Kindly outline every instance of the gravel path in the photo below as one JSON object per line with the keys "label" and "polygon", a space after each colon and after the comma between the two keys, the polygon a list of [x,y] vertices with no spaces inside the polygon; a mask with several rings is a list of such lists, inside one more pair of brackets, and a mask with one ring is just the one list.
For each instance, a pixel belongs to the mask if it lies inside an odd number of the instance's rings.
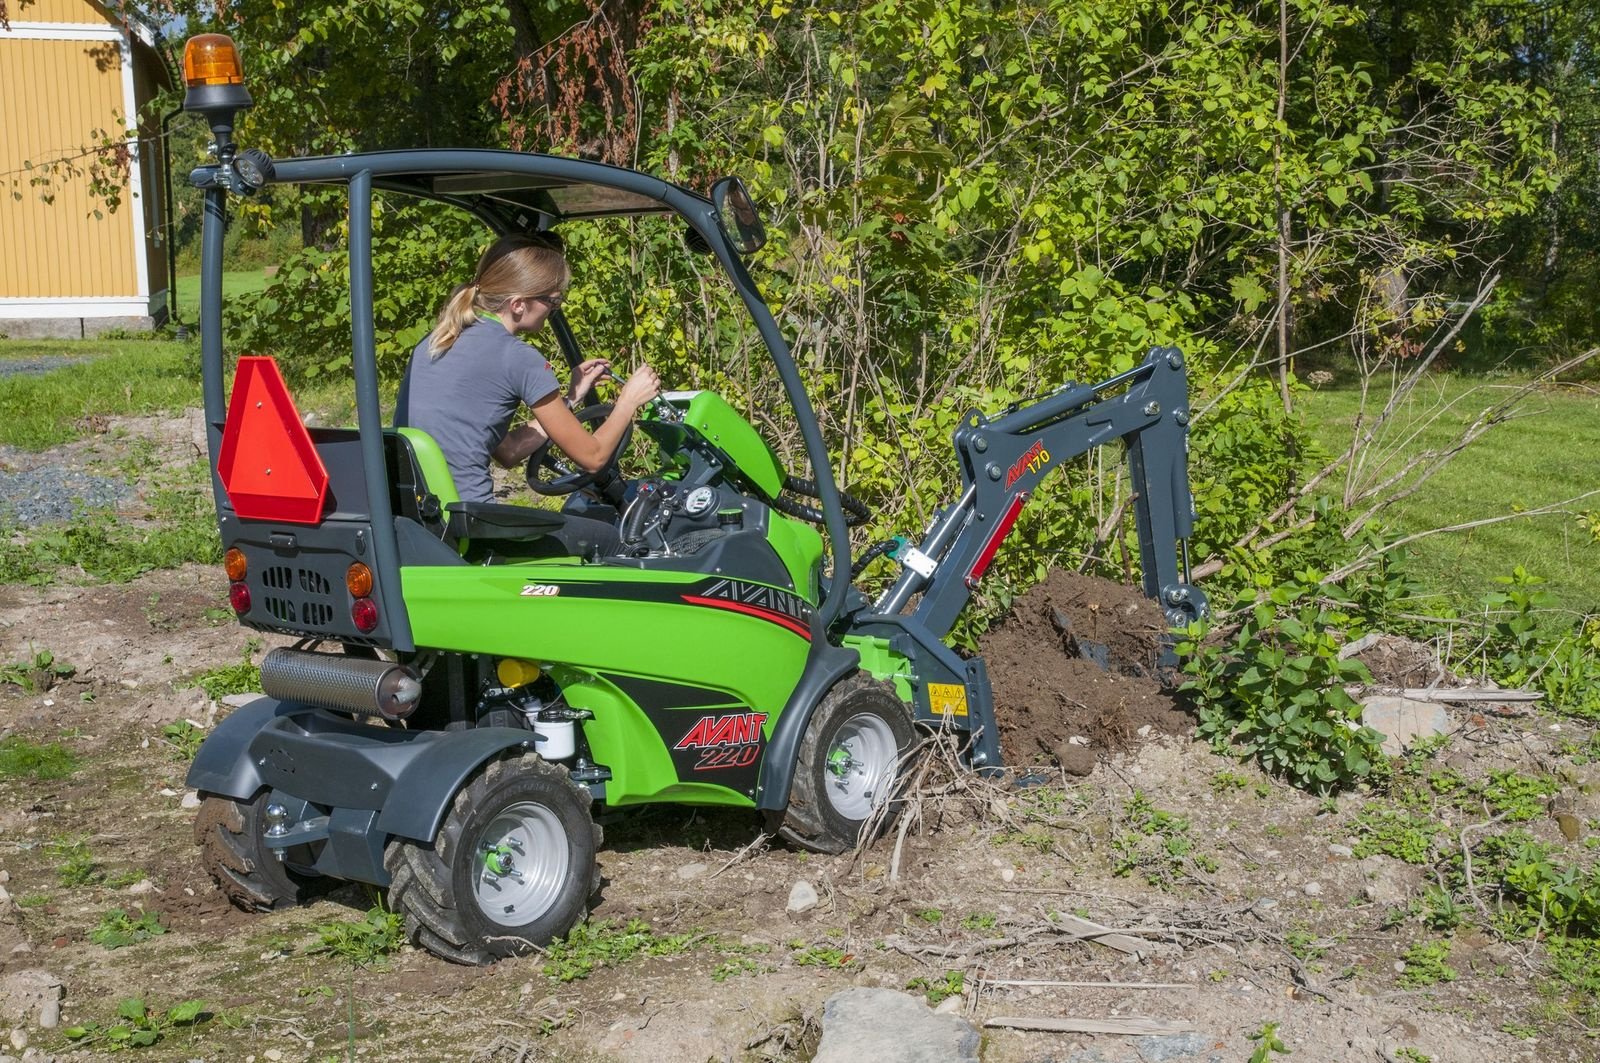
{"label": "gravel path", "polygon": [[81,509],[111,508],[135,495],[133,485],[61,465],[49,464],[26,470],[7,471],[0,467],[0,523],[15,529],[42,523],[68,521]]}

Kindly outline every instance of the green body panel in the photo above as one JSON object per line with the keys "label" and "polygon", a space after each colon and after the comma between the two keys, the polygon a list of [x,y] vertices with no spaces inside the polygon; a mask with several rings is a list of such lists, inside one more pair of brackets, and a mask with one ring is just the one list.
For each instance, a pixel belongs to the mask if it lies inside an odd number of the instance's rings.
{"label": "green body panel", "polygon": [[[752,796],[717,784],[681,782],[663,739],[644,712],[613,683],[586,670],[556,665],[549,673],[561,687],[569,705],[594,712],[594,719],[583,723],[583,731],[595,761],[610,768],[613,775],[606,788],[606,805],[616,807],[664,801],[754,808]],[[706,710],[735,711],[744,707],[730,698],[720,705],[713,704],[673,711],[683,713],[685,729]],[[763,728],[768,739],[777,716],[769,716]]]}
{"label": "green body panel", "polygon": [[[751,805],[750,794],[712,783],[679,782],[669,744],[709,711],[764,713],[763,734],[767,739],[802,674],[810,642],[786,626],[743,612],[688,603],[677,598],[715,575],[545,561],[531,563],[481,566],[402,567],[405,600],[418,647],[525,659],[540,665],[562,685],[569,704],[595,713],[582,727],[596,762],[612,769],[606,802],[618,806],[665,800]],[[630,677],[705,691],[695,703],[653,711],[662,728],[609,678]],[[523,593],[534,588],[559,588],[561,593]]]}
{"label": "green body panel", "polygon": [[913,702],[914,693],[912,681],[914,677],[911,664],[907,658],[891,649],[887,639],[871,636],[846,636],[840,640],[843,646],[857,650],[861,661],[861,668],[876,679],[892,681],[898,696],[909,705]]}
{"label": "green body panel", "polygon": [[814,606],[818,603],[820,596],[818,577],[824,544],[821,536],[813,526],[772,512],[767,537],[770,544],[787,569],[796,591]]}
{"label": "green body panel", "polygon": [[460,501],[459,497],[442,450],[429,434],[422,430],[403,426],[395,431],[410,442],[413,453],[425,479],[429,491],[438,498],[442,507]]}
{"label": "green body panel", "polygon": [[684,412],[685,423],[699,430],[706,439],[729,456],[742,474],[771,500],[777,497],[783,486],[785,472],[777,456],[757,431],[720,396],[708,391],[696,392]]}

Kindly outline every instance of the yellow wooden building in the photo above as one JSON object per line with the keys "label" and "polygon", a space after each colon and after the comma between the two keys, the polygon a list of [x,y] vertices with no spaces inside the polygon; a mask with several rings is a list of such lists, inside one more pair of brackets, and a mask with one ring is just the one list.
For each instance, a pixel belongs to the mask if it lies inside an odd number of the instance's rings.
{"label": "yellow wooden building", "polygon": [[[15,337],[93,335],[111,328],[145,329],[166,319],[168,303],[168,266],[159,116],[145,114],[152,98],[172,81],[148,27],[124,24],[107,6],[88,0],[8,2],[9,27],[0,26],[0,176],[0,333]],[[131,159],[118,210],[108,213],[103,201],[91,195],[87,176],[56,176],[49,181],[54,203],[43,202],[40,188],[29,182],[46,162],[76,158],[83,169],[82,149],[97,143],[96,130],[127,142]]]}

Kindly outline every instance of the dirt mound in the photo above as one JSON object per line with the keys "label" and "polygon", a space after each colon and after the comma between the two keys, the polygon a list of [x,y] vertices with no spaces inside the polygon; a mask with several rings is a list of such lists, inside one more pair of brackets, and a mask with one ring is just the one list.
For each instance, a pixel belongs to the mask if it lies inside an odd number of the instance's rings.
{"label": "dirt mound", "polygon": [[1389,634],[1374,633],[1346,647],[1341,656],[1352,656],[1368,667],[1375,685],[1402,688],[1421,688],[1439,685],[1455,685],[1459,680],[1444,667],[1433,645]]}
{"label": "dirt mound", "polygon": [[1147,724],[1155,733],[1188,734],[1193,723],[1156,678],[1156,662],[1166,624],[1160,609],[1137,590],[1095,577],[1059,570],[1015,602],[1009,616],[978,641],[992,684],[1003,755],[1011,764],[1053,762],[1076,774],[1088,774],[1099,755],[1128,748]]}

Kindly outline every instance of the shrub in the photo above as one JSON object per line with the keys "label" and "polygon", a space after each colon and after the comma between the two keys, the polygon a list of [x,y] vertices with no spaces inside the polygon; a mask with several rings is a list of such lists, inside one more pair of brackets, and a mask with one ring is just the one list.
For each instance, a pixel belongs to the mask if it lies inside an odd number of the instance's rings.
{"label": "shrub", "polygon": [[1180,688],[1192,698],[1200,718],[1198,732],[1218,750],[1256,759],[1265,770],[1283,776],[1298,787],[1324,794],[1369,775],[1381,749],[1382,735],[1360,723],[1360,707],[1343,689],[1344,683],[1371,682],[1370,672],[1357,660],[1340,660],[1338,631],[1353,635],[1357,622],[1350,612],[1329,601],[1330,588],[1317,586],[1314,573],[1301,573],[1298,580],[1241,595],[1237,603],[1244,618],[1227,641],[1214,641],[1205,623],[1190,626],[1177,648],[1189,679]]}

